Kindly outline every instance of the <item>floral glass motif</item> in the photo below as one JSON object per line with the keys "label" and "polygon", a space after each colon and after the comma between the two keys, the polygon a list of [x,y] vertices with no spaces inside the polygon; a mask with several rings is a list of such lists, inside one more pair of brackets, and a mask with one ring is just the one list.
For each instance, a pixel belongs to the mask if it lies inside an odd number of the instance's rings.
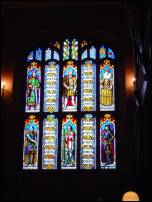
{"label": "floral glass motif", "polygon": [[108,57],[112,59],[115,59],[114,53],[113,53],[112,49],[108,48]]}
{"label": "floral glass motif", "polygon": [[49,48],[45,50],[45,61],[52,59],[51,55],[52,53],[51,49]]}
{"label": "floral glass motif", "polygon": [[41,75],[41,66],[35,62],[31,62],[33,63],[28,64],[27,71],[27,79],[26,96],[26,107],[25,111],[28,112],[39,112],[40,110],[40,91]]}
{"label": "floral glass motif", "polygon": [[110,116],[112,115],[108,114],[105,114],[103,118],[100,119],[100,168],[103,169],[115,169],[116,167],[116,148],[115,131],[115,119]]}
{"label": "floral glass motif", "polygon": [[72,40],[71,53],[72,59],[77,60],[78,60],[78,41],[75,39]]}
{"label": "floral glass motif", "polygon": [[69,59],[70,55],[70,43],[68,39],[66,39],[63,43],[63,61]]}
{"label": "floral glass motif", "polygon": [[109,60],[104,60],[103,64],[100,65],[100,109],[101,111],[105,111],[109,110],[110,111],[114,111],[115,107],[114,100],[114,65],[111,64]]}
{"label": "floral glass motif", "polygon": [[81,110],[84,111],[95,111],[96,109],[96,66],[91,60],[87,60],[81,67]]}
{"label": "floral glass motif", "polygon": [[103,45],[100,49],[100,59],[106,58],[106,49]]}
{"label": "floral glass motif", "polygon": [[90,58],[95,59],[96,59],[96,50],[94,46],[92,46],[89,51],[90,53]]}
{"label": "floral glass motif", "polygon": [[34,117],[36,116],[32,115],[30,117],[25,120],[24,137],[23,155],[23,169],[38,169],[38,151],[39,133],[39,120]]}
{"label": "floral glass motif", "polygon": [[28,56],[27,58],[27,62],[32,61],[34,58],[34,51],[31,51]]}
{"label": "floral glass motif", "polygon": [[87,49],[82,53],[81,58],[81,60],[83,60],[87,58],[88,56]]}
{"label": "floral glass motif", "polygon": [[62,136],[61,153],[61,169],[76,169],[77,165],[77,122],[73,115],[67,115],[62,121]]}
{"label": "floral glass motif", "polygon": [[42,169],[57,169],[57,159],[58,141],[58,122],[57,117],[56,119],[54,115],[48,115],[46,119],[44,119],[43,124],[43,132],[42,149]]}
{"label": "floral glass motif", "polygon": [[77,68],[72,61],[68,61],[67,63],[68,64],[63,67],[63,88],[62,105],[62,110],[65,111],[77,111]]}
{"label": "floral glass motif", "polygon": [[81,147],[80,156],[80,168],[83,169],[95,169],[96,167],[96,118],[93,118],[93,116],[89,114],[86,114],[81,120],[81,144],[80,149]]}
{"label": "floral glass motif", "polygon": [[49,63],[45,65],[44,82],[44,112],[56,112],[58,111],[59,93],[59,65],[55,63],[57,62],[51,61]]}
{"label": "floral glass motif", "polygon": [[35,55],[35,59],[39,61],[43,60],[42,59],[42,51],[39,47],[36,51]]}

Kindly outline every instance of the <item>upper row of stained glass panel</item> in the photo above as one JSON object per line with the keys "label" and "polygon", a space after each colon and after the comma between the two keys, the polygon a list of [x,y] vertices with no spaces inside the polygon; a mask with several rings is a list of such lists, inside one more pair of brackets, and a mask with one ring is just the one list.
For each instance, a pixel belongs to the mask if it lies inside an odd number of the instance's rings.
{"label": "upper row of stained glass panel", "polygon": [[[78,42],[75,38],[71,43],[68,39],[63,42],[63,61],[70,59],[77,60],[78,60]],[[88,58],[92,59],[96,59],[97,52],[95,47],[93,46],[91,46],[91,48],[83,50],[82,54],[81,55],[81,60],[87,59]],[[101,47],[99,51],[99,58],[102,59],[106,58],[106,57],[111,59],[115,59],[115,56],[113,51],[112,50],[112,49],[101,46]],[[52,49],[48,48],[45,51],[45,61],[47,61],[53,59],[59,61],[60,59],[59,52],[55,50],[50,50]],[[41,61],[42,61],[42,49],[39,48],[35,50],[37,51],[31,51],[28,56],[27,58],[27,62],[34,60]],[[59,44],[54,46],[58,49],[60,49],[60,48]]]}

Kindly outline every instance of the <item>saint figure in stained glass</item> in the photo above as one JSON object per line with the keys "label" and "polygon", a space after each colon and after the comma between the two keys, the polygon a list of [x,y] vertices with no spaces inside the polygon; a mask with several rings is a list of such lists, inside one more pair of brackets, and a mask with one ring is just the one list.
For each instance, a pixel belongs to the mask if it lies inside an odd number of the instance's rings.
{"label": "saint figure in stained glass", "polygon": [[100,120],[101,125],[100,126],[100,151],[101,153],[100,158],[100,164],[101,168],[114,168],[116,167],[115,162],[115,122],[113,118],[111,118],[111,115],[107,114]]}
{"label": "saint figure in stained glass", "polygon": [[24,138],[23,161],[23,168],[26,169],[37,169],[38,163],[38,144],[39,122],[36,118],[35,120],[35,116],[32,115],[28,118],[30,119],[26,119],[25,124],[24,134]]}
{"label": "saint figure in stained glass", "polygon": [[114,72],[113,65],[110,65],[110,61],[106,60],[105,60],[103,65],[100,65],[100,110],[104,110],[102,111],[109,110],[114,110]]}
{"label": "saint figure in stained glass", "polygon": [[76,146],[77,134],[76,121],[73,117],[72,119],[72,115],[68,115],[67,114],[66,119],[63,120],[62,127],[62,147],[61,152],[62,150],[61,156],[62,160],[61,161],[62,163],[61,168],[70,168],[68,169],[76,168]]}
{"label": "saint figure in stained glass", "polygon": [[76,97],[77,93],[77,70],[75,66],[74,68],[73,62],[69,61],[67,65],[67,66],[64,67],[63,78],[63,104],[62,108],[63,106],[63,111],[76,111],[77,109],[77,95]]}
{"label": "saint figure in stained glass", "polygon": [[33,62],[29,68],[28,66],[27,73],[27,84],[26,101],[26,112],[35,112],[39,111],[40,107],[40,81],[41,79],[40,66],[37,65],[37,63]]}

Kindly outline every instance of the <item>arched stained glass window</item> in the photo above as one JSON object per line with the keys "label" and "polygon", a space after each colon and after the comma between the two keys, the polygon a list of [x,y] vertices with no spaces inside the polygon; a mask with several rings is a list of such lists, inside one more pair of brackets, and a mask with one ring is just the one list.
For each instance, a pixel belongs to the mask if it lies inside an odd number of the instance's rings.
{"label": "arched stained glass window", "polygon": [[31,51],[28,56],[27,58],[27,62],[32,61],[34,58],[34,51]]}
{"label": "arched stained glass window", "polygon": [[57,51],[54,51],[53,59],[59,61],[59,55]]}
{"label": "arched stained glass window", "polygon": [[77,68],[72,61],[68,61],[66,65],[63,68],[63,90],[62,103],[62,107],[63,111],[77,111],[77,93],[76,95],[77,89]]}
{"label": "arched stained glass window", "polygon": [[84,50],[81,56],[81,60],[83,60],[87,58],[88,57],[88,53],[86,48],[85,52]]}
{"label": "arched stained glass window", "polygon": [[61,153],[61,168],[64,169],[76,169],[77,163],[77,122],[73,115],[67,115],[62,121],[62,136]]}
{"label": "arched stained glass window", "polygon": [[100,64],[100,110],[103,111],[113,111],[115,108],[114,88],[114,67],[109,60],[104,60],[103,63]]}
{"label": "arched stained glass window", "polygon": [[72,39],[71,53],[72,57],[71,55],[72,59],[77,60],[78,60],[78,42],[75,38],[73,41]]}
{"label": "arched stained glass window", "polygon": [[90,57],[90,58],[95,59],[96,59],[96,51],[95,47],[92,46],[89,51]]}
{"label": "arched stained glass window", "polygon": [[26,170],[37,169],[54,172],[51,170],[66,170],[77,169],[85,172],[104,169],[116,169],[116,130],[117,124],[115,123],[116,103],[115,91],[116,87],[115,74],[117,66],[115,61],[116,55],[112,48],[94,41],[73,39],[72,38],[61,41],[49,42],[48,46],[31,50],[27,53],[26,62],[26,77],[25,124],[23,131],[23,164],[22,168]]}
{"label": "arched stained glass window", "polygon": [[112,59],[115,59],[115,57],[113,52],[109,47],[108,50],[108,57]]}
{"label": "arched stained glass window", "polygon": [[36,51],[35,55],[35,59],[39,61],[43,60],[42,59],[42,51],[39,47]]}
{"label": "arched stained glass window", "polygon": [[106,49],[103,45],[100,49],[100,59],[106,58]]}
{"label": "arched stained glass window", "polygon": [[96,118],[92,118],[94,117],[90,114],[86,114],[81,120],[81,143],[80,160],[80,168],[83,169],[95,169],[96,167]]}
{"label": "arched stained glass window", "polygon": [[26,107],[25,111],[28,112],[39,112],[40,110],[40,94],[41,78],[41,67],[38,63],[34,62],[30,63],[29,62],[27,69],[27,78],[26,95]]}
{"label": "arched stained glass window", "polygon": [[59,93],[59,65],[55,63],[57,62],[51,61],[45,65],[44,80],[44,112],[56,112],[58,111]]}
{"label": "arched stained glass window", "polygon": [[115,131],[115,119],[109,114],[105,114],[100,120],[100,167],[104,169],[110,169],[108,168],[115,169],[116,167],[116,148]]}
{"label": "arched stained glass window", "polygon": [[38,158],[39,136],[39,119],[35,118],[35,116],[34,115],[30,115],[25,121],[24,134],[24,138],[23,155],[23,169],[38,169]]}
{"label": "arched stained glass window", "polygon": [[96,109],[96,66],[91,60],[87,60],[84,64],[81,65],[81,110],[84,111],[95,111]]}
{"label": "arched stained glass window", "polygon": [[58,122],[57,117],[56,119],[54,115],[48,115],[46,119],[44,119],[43,124],[43,132],[42,149],[42,168],[45,169],[57,169],[57,162],[58,144]]}
{"label": "arched stained glass window", "polygon": [[50,60],[48,59],[52,59],[52,52],[50,48],[49,47],[46,51],[45,49],[45,61]]}
{"label": "arched stained glass window", "polygon": [[69,59],[70,57],[70,41],[67,39],[66,39],[63,44],[63,61]]}

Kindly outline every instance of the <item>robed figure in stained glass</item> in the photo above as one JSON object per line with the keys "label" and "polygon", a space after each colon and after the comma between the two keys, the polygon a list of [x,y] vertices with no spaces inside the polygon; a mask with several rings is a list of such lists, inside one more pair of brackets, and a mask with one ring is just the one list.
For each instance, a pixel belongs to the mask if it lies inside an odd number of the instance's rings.
{"label": "robed figure in stained glass", "polygon": [[75,111],[77,107],[76,104],[76,98],[77,90],[76,75],[72,73],[74,72],[71,70],[69,70],[67,74],[68,75],[64,75],[63,82],[63,98],[64,96],[63,109],[66,110],[70,110],[70,109],[74,111],[74,109]]}
{"label": "robed figure in stained glass", "polygon": [[26,169],[37,169],[38,163],[38,147],[39,129],[39,120],[35,118],[36,117],[32,115],[27,119],[25,121],[24,138],[23,156],[23,168]]}
{"label": "robed figure in stained glass", "polygon": [[72,128],[72,126],[68,126],[68,129],[66,133],[65,134],[65,143],[66,147],[65,148],[66,152],[66,156],[65,160],[66,160],[65,164],[67,165],[74,166],[74,155],[75,157],[74,152],[75,152],[74,149],[74,144],[75,140],[74,142],[75,137],[75,133]]}
{"label": "robed figure in stained glass", "polygon": [[41,73],[41,67],[35,62],[31,63],[31,66],[28,67],[27,72],[27,82],[26,99],[26,112],[38,112],[40,109],[40,89]]}
{"label": "robed figure in stained glass", "polygon": [[32,128],[31,126],[29,131],[25,131],[25,136],[27,143],[25,147],[25,153],[26,153],[28,158],[27,159],[27,165],[30,166],[34,166],[35,162],[35,160],[37,149],[37,134],[35,130],[34,132],[33,126]]}
{"label": "robed figure in stained glass", "polygon": [[104,148],[105,155],[105,159],[104,159],[106,163],[106,164],[110,164],[113,163],[113,149],[112,144],[114,137],[113,131],[111,130],[110,125],[106,125],[103,131],[102,137],[102,141]]}
{"label": "robed figure in stained glass", "polygon": [[28,93],[27,104],[29,109],[31,109],[31,107],[35,107],[34,108],[36,111],[36,107],[38,103],[38,98],[39,94],[38,92],[40,85],[40,83],[36,76],[36,74],[34,71],[31,77],[28,82]]}
{"label": "robed figure in stained glass", "polygon": [[116,166],[116,161],[115,144],[115,120],[112,118],[110,114],[106,114],[100,121],[101,122],[100,131],[100,162],[101,168],[103,168],[107,166],[113,168],[117,167]]}
{"label": "robed figure in stained glass", "polygon": [[103,73],[103,77],[100,84],[101,86],[101,104],[104,105],[112,105],[113,101],[113,87],[111,78],[111,74],[109,70],[106,70],[104,74]]}
{"label": "robed figure in stained glass", "polygon": [[105,60],[103,64],[104,65],[100,65],[100,110],[110,110],[110,111],[114,110],[114,70],[113,65],[111,65],[109,60]]}
{"label": "robed figure in stained glass", "polygon": [[76,119],[71,115],[67,115],[65,119],[63,119],[62,128],[62,138],[61,155],[61,160],[62,164],[61,167],[65,169],[71,169],[76,168],[76,157],[77,133]]}

